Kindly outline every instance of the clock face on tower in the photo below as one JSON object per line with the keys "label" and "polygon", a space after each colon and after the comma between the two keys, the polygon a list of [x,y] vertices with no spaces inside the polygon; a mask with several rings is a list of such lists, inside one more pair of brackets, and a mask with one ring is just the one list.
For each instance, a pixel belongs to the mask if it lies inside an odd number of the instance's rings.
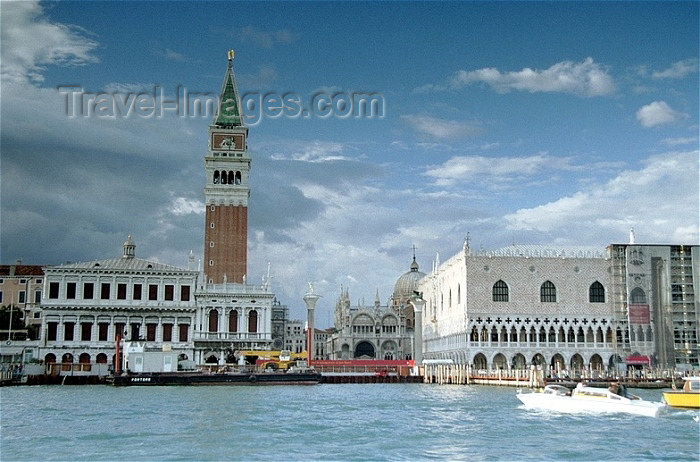
{"label": "clock face on tower", "polygon": [[245,136],[242,134],[220,133],[212,133],[211,148],[213,150],[228,150],[243,151],[245,148]]}

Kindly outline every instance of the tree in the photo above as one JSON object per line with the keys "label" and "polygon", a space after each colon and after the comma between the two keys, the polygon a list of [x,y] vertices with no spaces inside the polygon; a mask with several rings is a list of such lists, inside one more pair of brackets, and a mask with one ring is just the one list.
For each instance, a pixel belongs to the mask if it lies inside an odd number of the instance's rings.
{"label": "tree", "polygon": [[[7,340],[10,336],[10,331],[12,331],[11,339],[26,339],[27,335],[27,331],[24,322],[24,314],[21,309],[13,305],[0,307],[0,339]],[[10,327],[10,316],[12,324]]]}

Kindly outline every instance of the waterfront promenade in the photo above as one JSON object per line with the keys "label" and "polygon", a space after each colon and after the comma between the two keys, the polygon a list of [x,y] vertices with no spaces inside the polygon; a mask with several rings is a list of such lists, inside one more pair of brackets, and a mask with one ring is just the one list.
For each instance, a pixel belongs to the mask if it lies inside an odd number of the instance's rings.
{"label": "waterfront promenade", "polygon": [[[513,387],[541,387],[549,383],[559,383],[570,387],[581,381],[606,386],[611,382],[620,382],[631,388],[670,388],[675,377],[676,386],[682,386],[681,374],[666,370],[627,371],[615,374],[598,371],[554,371],[538,368],[504,370],[500,369],[475,369],[468,365],[444,364],[434,364],[422,366],[418,372],[407,367],[339,366],[320,366],[316,369],[322,374],[321,383],[334,384],[371,383],[421,383],[443,385],[483,385]],[[105,364],[23,364],[7,364],[0,371],[0,386],[23,385],[80,385],[109,383],[110,372]],[[205,374],[217,374],[218,366],[205,366],[198,368]],[[230,366],[226,372],[234,372],[237,366]]]}

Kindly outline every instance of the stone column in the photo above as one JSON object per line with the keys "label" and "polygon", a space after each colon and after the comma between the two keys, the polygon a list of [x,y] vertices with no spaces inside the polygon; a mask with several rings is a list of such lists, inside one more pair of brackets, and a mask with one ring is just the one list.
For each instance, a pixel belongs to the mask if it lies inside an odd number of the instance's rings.
{"label": "stone column", "polygon": [[314,347],[313,343],[314,337],[314,312],[316,303],[320,296],[315,293],[312,283],[309,283],[309,291],[302,297],[307,307],[307,357],[308,363],[310,366],[313,359],[314,361]]}
{"label": "stone column", "polygon": [[420,367],[423,359],[422,319],[422,310],[425,304],[425,302],[420,295],[417,294],[411,297],[410,302],[414,309],[414,350],[414,359],[416,370]]}

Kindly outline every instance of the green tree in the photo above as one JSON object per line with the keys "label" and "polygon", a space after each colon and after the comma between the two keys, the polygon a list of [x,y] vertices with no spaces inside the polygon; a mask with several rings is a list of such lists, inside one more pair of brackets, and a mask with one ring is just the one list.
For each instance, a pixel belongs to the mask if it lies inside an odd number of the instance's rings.
{"label": "green tree", "polygon": [[[10,305],[11,306],[4,306],[0,307],[0,339],[7,340],[11,329],[12,332],[12,339],[25,339],[27,334],[26,328],[24,324],[23,313],[18,307]],[[12,324],[10,327],[10,316]]]}

